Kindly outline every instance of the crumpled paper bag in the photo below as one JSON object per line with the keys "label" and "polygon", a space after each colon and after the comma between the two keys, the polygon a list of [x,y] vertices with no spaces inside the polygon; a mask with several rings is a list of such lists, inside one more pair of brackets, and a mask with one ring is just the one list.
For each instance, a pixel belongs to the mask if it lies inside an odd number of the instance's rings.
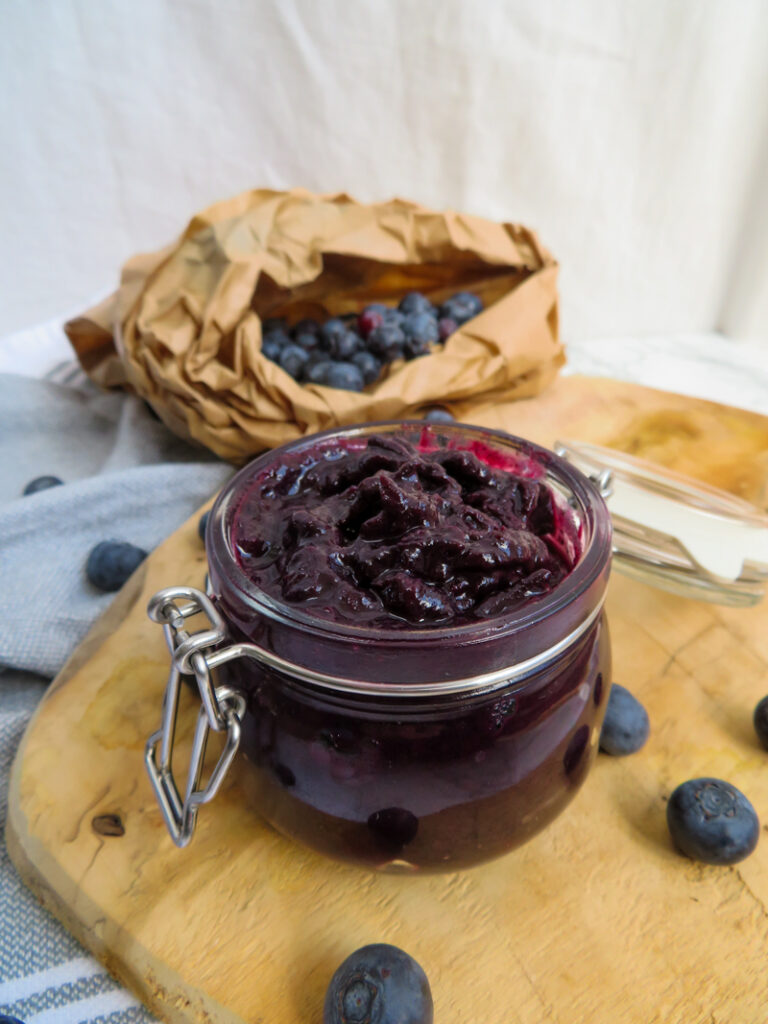
{"label": "crumpled paper bag", "polygon": [[[265,449],[322,429],[357,422],[407,418],[437,404],[450,408],[476,398],[506,400],[533,396],[548,385],[565,359],[558,339],[557,264],[528,228],[451,212],[435,212],[403,199],[363,206],[345,194],[323,196],[296,189],[288,192],[254,190],[211,206],[193,218],[178,242],[156,253],[135,256],[124,266],[119,290],[103,303],[64,326],[84,369],[100,386],[130,386],[180,436],[200,442],[224,458],[240,462]],[[483,297],[487,309],[460,329],[433,354],[386,368],[382,377],[361,394],[299,383],[261,354],[261,319],[286,315],[291,323],[306,316],[321,319],[359,310],[373,300],[394,304],[409,290],[421,290],[437,303],[459,290],[471,290]]]}

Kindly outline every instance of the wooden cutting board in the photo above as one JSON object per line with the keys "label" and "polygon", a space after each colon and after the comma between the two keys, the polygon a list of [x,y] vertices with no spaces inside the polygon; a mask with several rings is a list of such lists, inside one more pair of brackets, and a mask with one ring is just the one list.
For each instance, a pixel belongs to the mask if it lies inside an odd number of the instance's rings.
{"label": "wooden cutting board", "polygon": [[[748,794],[768,828],[768,754],[757,743],[750,721],[755,703],[768,692],[768,602],[749,610],[727,609],[675,597],[614,575],[607,607],[614,645],[614,678],[635,690],[649,709],[653,735],[643,752],[623,760],[601,756],[575,802],[546,831],[521,849],[487,866],[443,876],[379,876],[321,858],[281,837],[244,808],[240,781],[235,773],[214,803],[202,810],[192,846],[180,852],[169,840],[143,768],[143,742],[158,723],[168,661],[160,629],[145,618],[146,601],[161,586],[184,583],[201,586],[206,567],[194,517],[150,556],[54,682],[26,734],[13,767],[7,837],[11,855],[25,881],[56,916],[158,1015],[169,1022],[321,1024],[324,989],[338,963],[359,945],[380,940],[403,946],[422,963],[432,984],[438,1024],[763,1024],[768,1018],[768,837],[750,858],[735,867],[708,867],[690,861],[672,850],[665,826],[665,799],[677,783],[698,775],[724,776]],[[557,436],[603,443],[655,459],[768,506],[768,418],[608,380],[564,378],[537,400],[476,408],[465,418],[552,444]],[[105,814],[118,817],[125,834],[105,836],[97,830]],[[193,714],[191,697],[180,720],[180,735],[188,741]]]}

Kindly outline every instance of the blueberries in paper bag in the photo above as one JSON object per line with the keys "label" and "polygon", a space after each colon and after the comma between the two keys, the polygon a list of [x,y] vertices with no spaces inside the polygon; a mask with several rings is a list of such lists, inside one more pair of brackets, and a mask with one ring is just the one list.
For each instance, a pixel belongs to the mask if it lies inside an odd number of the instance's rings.
{"label": "blueberries in paper bag", "polygon": [[400,948],[386,944],[372,944],[356,950],[342,963],[333,976],[327,990],[323,1014],[323,1024],[433,1024],[433,1002],[430,988],[425,972],[417,962]]}
{"label": "blueberries in paper bag", "polygon": [[95,587],[106,592],[113,592],[119,590],[147,556],[147,552],[127,542],[112,540],[99,542],[89,553],[86,564],[86,577]]}
{"label": "blueberries in paper bag", "polygon": [[448,338],[462,324],[482,310],[483,304],[479,297],[468,292],[460,292],[445,301],[439,309],[422,293],[412,292],[403,297],[397,308],[372,302],[359,313],[348,313],[330,318],[322,324],[305,317],[289,329],[282,317],[263,321],[262,355],[277,364],[300,383],[313,383],[348,390],[357,391],[379,379],[383,365],[403,358],[410,360],[429,354]]}

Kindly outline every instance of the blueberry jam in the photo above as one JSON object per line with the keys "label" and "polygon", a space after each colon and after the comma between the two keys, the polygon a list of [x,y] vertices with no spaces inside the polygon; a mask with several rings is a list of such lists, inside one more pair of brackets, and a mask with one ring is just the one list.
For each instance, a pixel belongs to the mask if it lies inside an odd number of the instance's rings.
{"label": "blueberry jam", "polygon": [[[217,677],[245,694],[240,782],[254,808],[283,834],[336,859],[384,870],[438,871],[469,867],[512,850],[550,822],[578,792],[596,753],[611,676],[609,635],[601,608],[610,567],[611,536],[609,515],[598,493],[580,473],[546,450],[506,435],[464,426],[418,422],[343,429],[287,445],[258,459],[234,478],[215,503],[206,537],[211,588],[234,641],[258,645],[294,665],[280,672],[251,657],[222,663]],[[306,677],[308,671],[341,678],[345,685]],[[492,684],[475,681],[495,672]]]}
{"label": "blueberry jam", "polygon": [[279,600],[299,604],[312,614],[374,626],[463,622],[497,616],[552,591],[570,571],[578,557],[576,530],[566,512],[556,505],[552,489],[538,478],[535,464],[525,464],[480,445],[440,447],[427,427],[417,445],[401,437],[374,434],[363,441],[328,442],[286,458],[259,475],[235,514],[234,545],[241,567],[257,587]]}

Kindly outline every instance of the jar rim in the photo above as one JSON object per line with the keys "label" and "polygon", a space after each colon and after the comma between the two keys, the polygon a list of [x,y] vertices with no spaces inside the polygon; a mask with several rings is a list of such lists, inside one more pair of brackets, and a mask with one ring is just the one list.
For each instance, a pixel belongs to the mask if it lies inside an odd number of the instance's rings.
{"label": "jar rim", "polygon": [[[592,585],[603,570],[611,552],[611,525],[608,510],[598,489],[580,470],[548,449],[526,439],[501,431],[459,423],[451,424],[425,423],[422,419],[375,422],[335,428],[305,436],[263,453],[240,470],[219,493],[213,506],[206,531],[206,551],[209,562],[236,592],[239,600],[256,613],[296,629],[302,629],[338,641],[364,642],[371,640],[411,645],[441,645],[449,638],[452,643],[469,644],[520,632],[569,605]],[[347,439],[379,433],[392,433],[407,430],[428,431],[437,439],[453,438],[484,442],[497,448],[512,449],[534,457],[543,470],[568,489],[569,495],[578,502],[583,548],[577,564],[552,591],[515,609],[490,618],[461,623],[405,625],[394,628],[363,626],[310,614],[293,604],[274,598],[256,585],[238,564],[231,543],[231,519],[227,513],[238,504],[252,478],[285,453],[300,451],[334,439]]]}

